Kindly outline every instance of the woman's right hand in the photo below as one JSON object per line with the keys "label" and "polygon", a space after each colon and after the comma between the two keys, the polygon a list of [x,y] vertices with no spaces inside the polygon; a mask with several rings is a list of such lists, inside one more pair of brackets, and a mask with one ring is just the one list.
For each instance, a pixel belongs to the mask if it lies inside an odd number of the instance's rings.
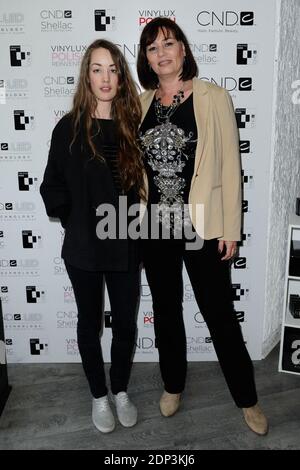
{"label": "woman's right hand", "polygon": [[219,240],[218,247],[218,248],[219,253],[222,253],[225,247],[226,250],[225,255],[220,259],[223,260],[229,260],[233,258],[236,254],[237,250],[237,241],[231,241]]}

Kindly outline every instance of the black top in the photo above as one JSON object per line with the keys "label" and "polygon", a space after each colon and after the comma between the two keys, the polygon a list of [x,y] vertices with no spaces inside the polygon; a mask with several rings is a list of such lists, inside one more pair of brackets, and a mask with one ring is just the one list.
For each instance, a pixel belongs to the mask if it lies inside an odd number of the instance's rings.
{"label": "black top", "polygon": [[[194,115],[192,93],[175,111],[168,119],[161,119],[157,114],[155,108],[156,99],[154,98],[140,128],[140,138],[149,185],[148,212],[150,217],[150,204],[156,204],[156,219],[163,227],[170,229],[171,235],[177,230],[174,225],[176,220],[185,222],[190,221],[188,212],[184,210],[184,204],[188,204],[189,191],[194,169],[194,164],[197,141],[197,129]],[[166,112],[168,107],[164,107],[163,112]],[[155,219],[153,216],[152,225]]]}
{"label": "black top", "polygon": [[[113,122],[101,120],[100,124],[103,131],[95,136],[95,144],[100,153],[106,159],[102,161],[91,156],[91,152],[86,143],[81,130],[70,150],[69,146],[73,137],[71,117],[67,115],[61,119],[53,130],[48,160],[40,191],[45,204],[48,216],[60,219],[65,231],[65,235],[62,250],[62,257],[68,263],[81,269],[93,271],[126,271],[128,266],[128,239],[111,239],[99,240],[96,234],[96,228],[99,218],[96,214],[96,208],[101,204],[106,203],[114,206],[118,217],[118,196],[121,191],[120,177],[117,171],[117,158],[118,142],[117,133]],[[131,199],[138,201],[136,191],[131,189]]]}
{"label": "black top", "polygon": [[[109,167],[113,177],[114,185],[116,190],[119,195],[123,194],[123,193],[118,165],[118,160],[117,156],[119,147],[119,140],[117,131],[116,126],[114,121],[110,119],[97,119],[100,125],[100,130],[97,134],[95,139],[97,148],[104,157]],[[96,130],[96,125],[94,125],[94,126]]]}

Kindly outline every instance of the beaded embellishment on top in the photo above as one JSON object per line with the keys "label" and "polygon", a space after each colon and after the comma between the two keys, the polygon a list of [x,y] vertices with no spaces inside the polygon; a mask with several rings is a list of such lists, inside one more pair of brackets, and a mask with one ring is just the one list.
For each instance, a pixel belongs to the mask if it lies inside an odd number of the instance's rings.
{"label": "beaded embellishment on top", "polygon": [[164,106],[161,102],[161,98],[157,98],[154,104],[155,109],[156,117],[159,123],[168,122],[170,118],[174,113],[180,104],[182,100],[184,97],[184,92],[183,90],[179,90],[176,95],[173,96],[173,98],[172,103],[168,106]]}

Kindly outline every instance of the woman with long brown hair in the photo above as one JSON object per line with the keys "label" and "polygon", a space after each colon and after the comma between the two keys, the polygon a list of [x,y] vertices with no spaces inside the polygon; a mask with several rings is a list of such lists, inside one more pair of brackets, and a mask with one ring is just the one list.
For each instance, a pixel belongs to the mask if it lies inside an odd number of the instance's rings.
{"label": "woman with long brown hair", "polygon": [[127,206],[137,203],[143,192],[143,173],[140,153],[136,144],[138,126],[142,115],[136,88],[124,58],[117,46],[106,40],[96,40],[87,49],[83,58],[72,110],[60,120],[53,131],[50,150],[41,190],[47,213],[51,217],[59,218],[66,232],[61,253],[74,291],[78,312],[77,339],[83,366],[92,394],[92,421],[101,432],[111,432],[115,426],[114,416],[109,403],[102,352],[99,337],[103,315],[104,292],[103,283],[105,279],[110,300],[112,333],[110,377],[112,397],[120,423],[126,427],[134,426],[137,420],[137,411],[127,394],[127,390],[136,336],[136,314],[139,292],[139,275],[136,242],[128,237],[119,239],[114,232],[100,239],[96,227],[99,221],[99,207],[113,207],[118,218],[120,197],[127,198]]}

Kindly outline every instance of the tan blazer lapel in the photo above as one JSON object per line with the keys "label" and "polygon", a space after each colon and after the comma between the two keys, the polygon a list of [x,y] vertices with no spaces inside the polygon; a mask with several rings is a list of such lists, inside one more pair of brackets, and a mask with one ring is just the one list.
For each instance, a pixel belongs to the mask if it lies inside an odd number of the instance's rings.
{"label": "tan blazer lapel", "polygon": [[142,116],[141,123],[142,123],[146,115],[151,104],[156,90],[149,90],[140,95],[140,99],[142,108]]}
{"label": "tan blazer lapel", "polygon": [[206,137],[207,129],[208,116],[209,104],[209,97],[205,83],[201,80],[197,79],[193,79],[193,102],[195,117],[198,133],[198,141],[196,149],[196,153],[193,180],[197,173],[201,159],[204,147]]}

